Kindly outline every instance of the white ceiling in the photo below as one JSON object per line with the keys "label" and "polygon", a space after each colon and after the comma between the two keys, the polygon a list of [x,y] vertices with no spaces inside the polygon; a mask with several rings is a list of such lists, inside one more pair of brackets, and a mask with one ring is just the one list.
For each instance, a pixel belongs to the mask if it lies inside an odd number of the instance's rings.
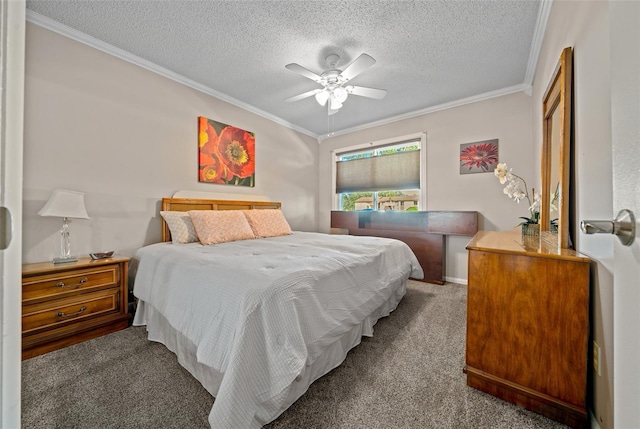
{"label": "white ceiling", "polygon": [[[321,137],[331,132],[338,134],[468,101],[528,89],[531,84],[546,19],[544,11],[549,2],[541,0],[349,1],[273,0],[269,1],[211,0],[207,1],[97,0],[27,0],[27,17],[31,21],[139,64],[312,136]],[[349,82],[354,85],[385,89],[389,92],[382,101],[351,95],[339,112],[331,117],[312,97],[286,104],[283,99],[320,87],[317,83],[286,69],[285,64],[297,63],[318,74],[325,70],[325,57],[332,52],[340,56],[339,69],[343,69],[363,52],[371,55],[378,62]]]}

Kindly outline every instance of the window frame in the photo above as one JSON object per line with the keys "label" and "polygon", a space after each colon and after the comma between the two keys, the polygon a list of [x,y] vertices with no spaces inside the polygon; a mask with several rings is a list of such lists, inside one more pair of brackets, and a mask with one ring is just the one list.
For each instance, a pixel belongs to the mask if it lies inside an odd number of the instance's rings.
{"label": "window frame", "polygon": [[340,211],[340,194],[336,194],[336,180],[337,176],[336,167],[336,163],[345,153],[396,145],[411,141],[419,140],[420,152],[420,185],[418,205],[420,211],[427,211],[426,174],[426,151],[427,147],[426,142],[426,132],[420,132],[397,137],[354,145],[337,149],[331,150],[332,166],[332,210],[336,211]]}

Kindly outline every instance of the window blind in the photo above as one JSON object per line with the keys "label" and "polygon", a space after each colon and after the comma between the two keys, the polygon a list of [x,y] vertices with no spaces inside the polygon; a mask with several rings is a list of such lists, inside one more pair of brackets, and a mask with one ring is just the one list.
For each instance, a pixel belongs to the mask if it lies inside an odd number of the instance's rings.
{"label": "window blind", "polygon": [[362,192],[391,190],[420,189],[420,149],[404,152],[372,157],[336,162],[336,193]]}

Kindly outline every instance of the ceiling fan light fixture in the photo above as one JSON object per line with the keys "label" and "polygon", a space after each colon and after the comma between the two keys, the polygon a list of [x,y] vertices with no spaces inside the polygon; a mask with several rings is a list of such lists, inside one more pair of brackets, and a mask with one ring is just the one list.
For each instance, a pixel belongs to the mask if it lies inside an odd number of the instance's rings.
{"label": "ceiling fan light fixture", "polygon": [[341,102],[334,96],[332,96],[331,98],[330,96],[329,106],[331,110],[338,110],[343,106]]}
{"label": "ceiling fan light fixture", "polygon": [[309,91],[286,99],[285,101],[297,101],[308,97],[315,96],[316,101],[322,106],[328,106],[328,115],[333,115],[340,109],[350,94],[377,99],[383,99],[387,91],[385,90],[350,85],[346,85],[349,81],[357,76],[372,66],[376,61],[371,56],[363,53],[343,70],[336,69],[340,56],[333,54],[326,56],[326,62],[329,69],[320,74],[315,73],[295,63],[286,64],[285,68],[297,73],[321,85],[324,88]]}
{"label": "ceiling fan light fixture", "polygon": [[316,100],[321,106],[325,106],[330,96],[329,92],[325,90],[322,90],[315,95]]}
{"label": "ceiling fan light fixture", "polygon": [[347,90],[343,87],[338,87],[333,90],[333,96],[335,97],[338,102],[343,103],[347,100],[348,94]]}

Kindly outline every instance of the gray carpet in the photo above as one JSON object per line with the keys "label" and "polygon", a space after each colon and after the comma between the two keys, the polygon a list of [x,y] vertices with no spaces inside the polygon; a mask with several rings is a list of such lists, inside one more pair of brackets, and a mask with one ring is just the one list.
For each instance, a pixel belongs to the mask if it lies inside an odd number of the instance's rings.
{"label": "gray carpet", "polygon": [[[377,322],[373,338],[364,338],[362,343],[351,351],[342,365],[312,384],[305,395],[265,429],[299,428],[337,429],[384,428],[565,428],[565,426],[466,386],[463,372],[465,336],[466,286],[451,284],[439,286],[411,281],[405,297],[392,315]],[[22,427],[28,428],[208,428],[207,416],[214,400],[177,362],[176,357],[162,345],[147,341],[144,327],[131,328],[24,361],[22,372]]]}

